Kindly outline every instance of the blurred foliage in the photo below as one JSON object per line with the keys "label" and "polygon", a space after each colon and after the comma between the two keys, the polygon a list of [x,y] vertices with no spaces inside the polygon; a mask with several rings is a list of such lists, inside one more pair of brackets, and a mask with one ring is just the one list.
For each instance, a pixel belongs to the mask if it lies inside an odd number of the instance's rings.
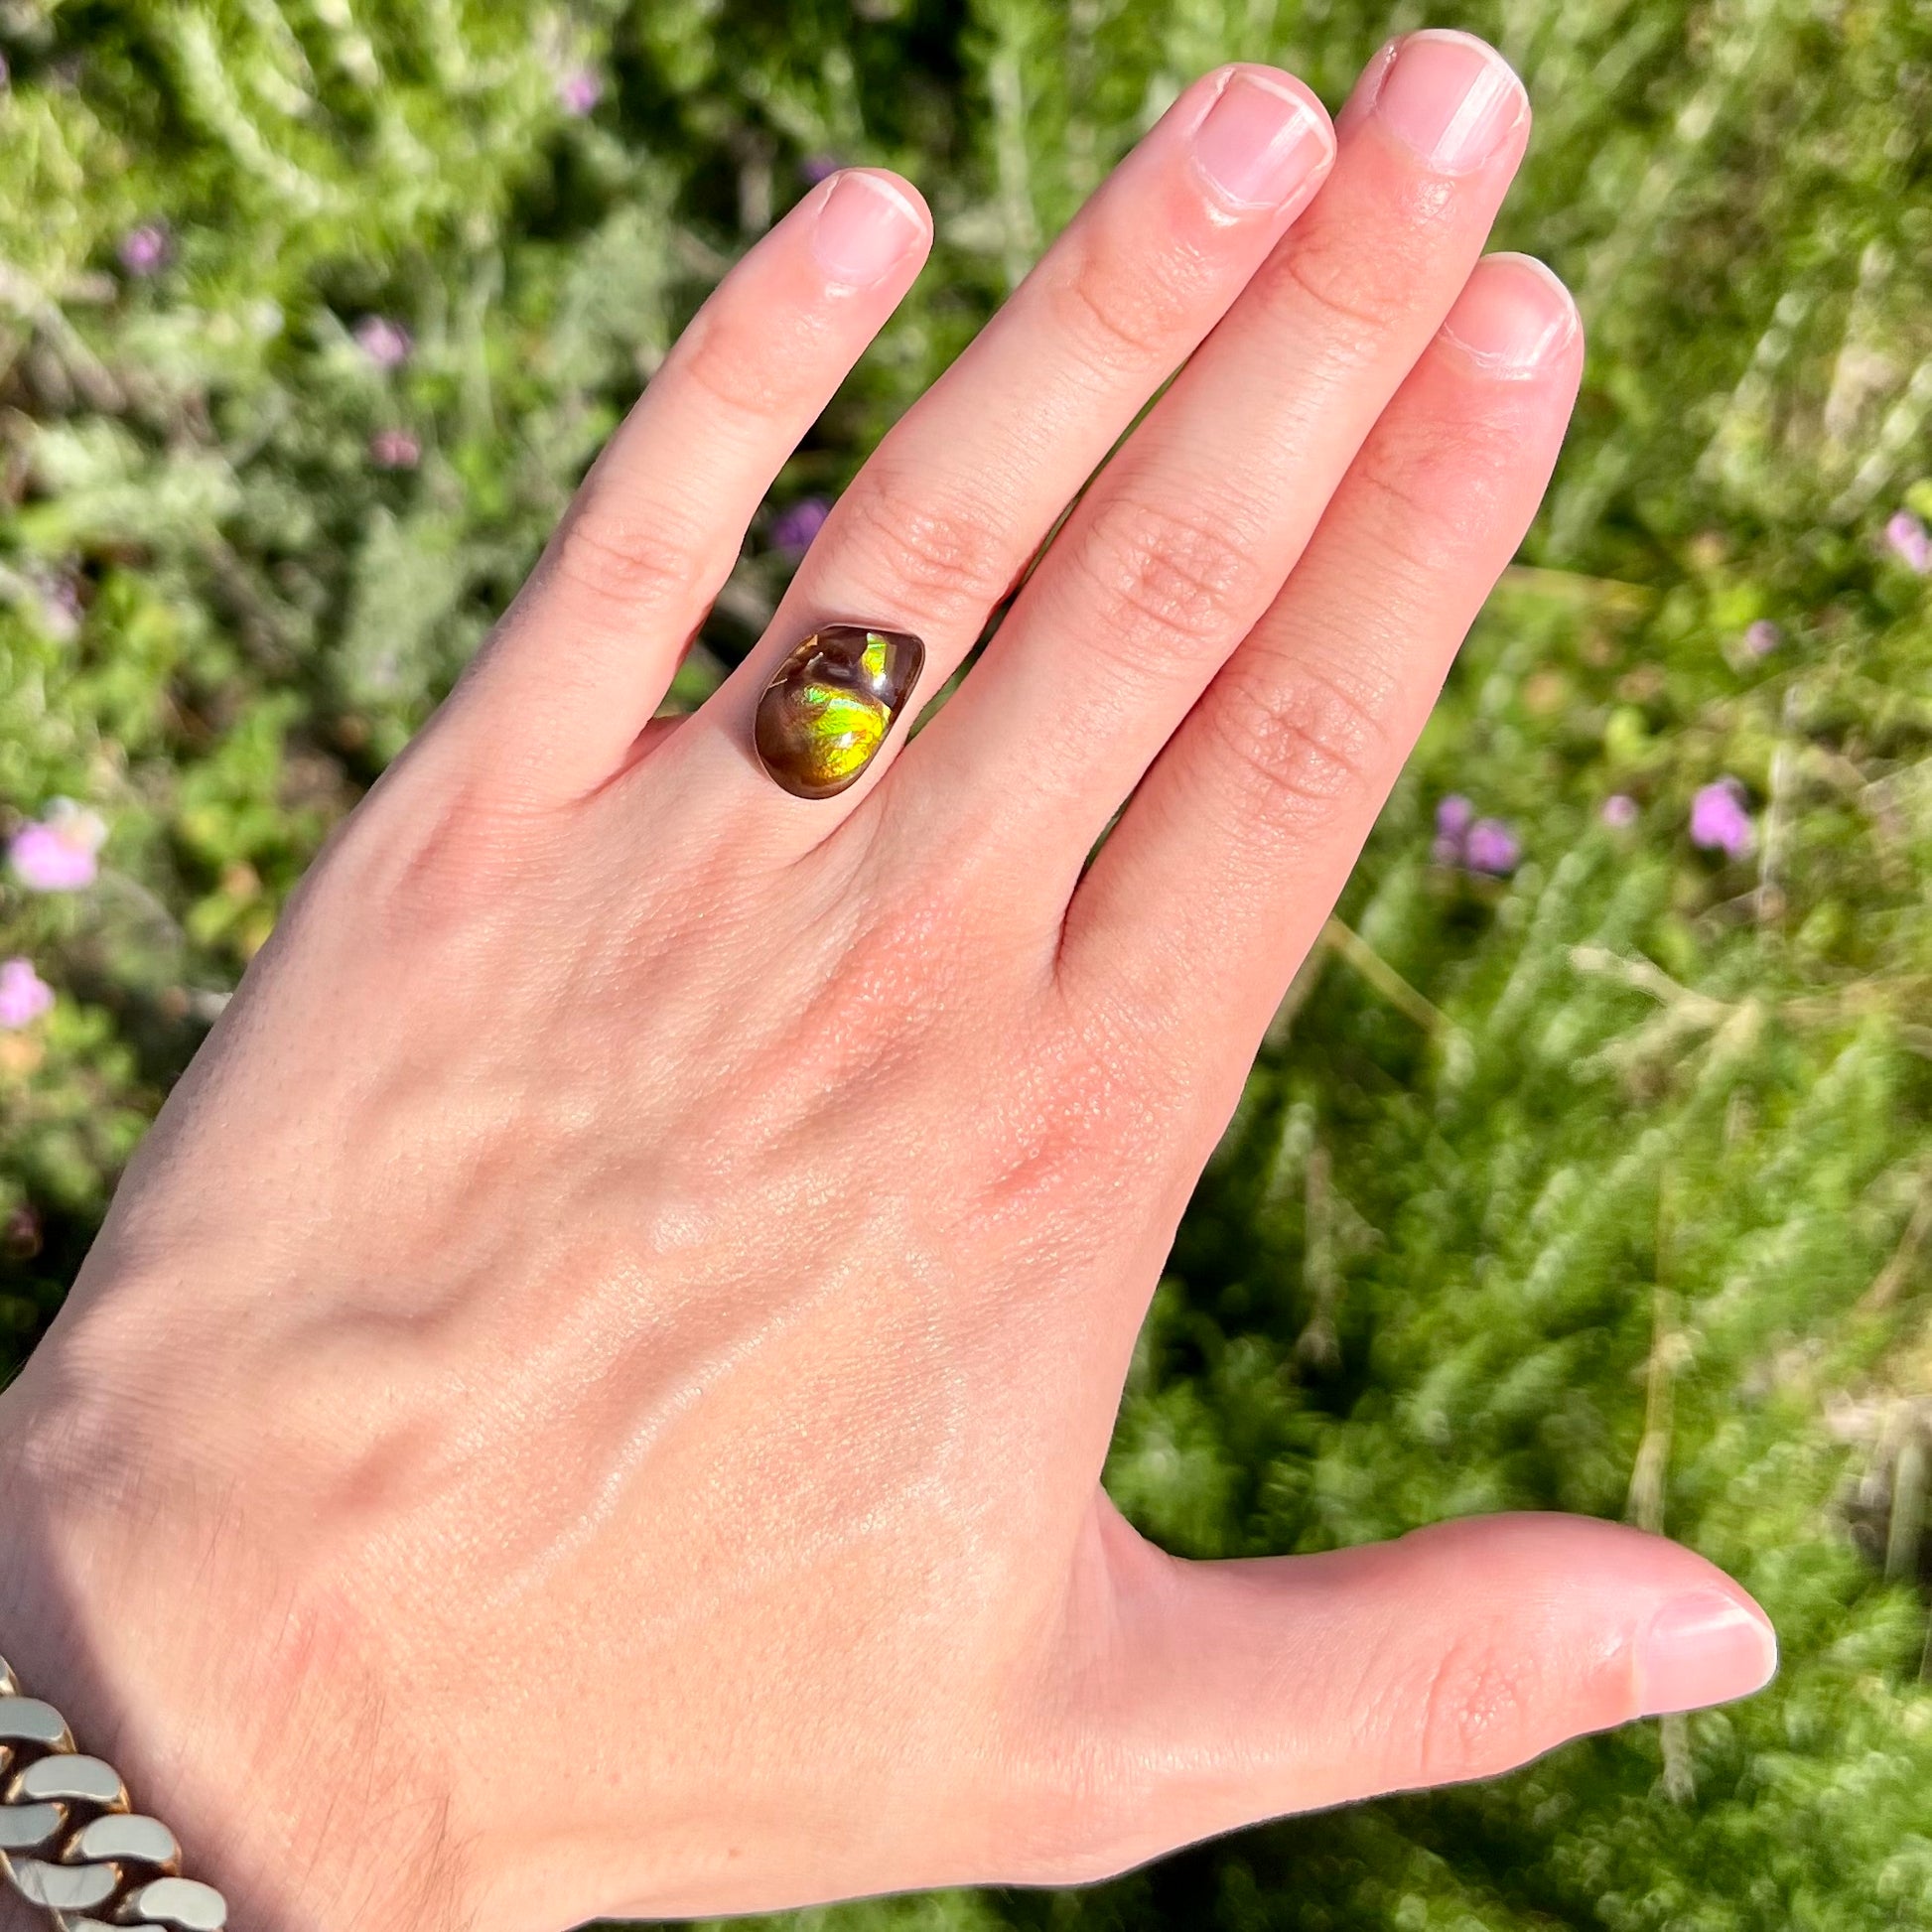
{"label": "blurred foliage", "polygon": [[[1494,0],[1433,15],[1495,38],[1530,80],[1539,127],[1499,239],[1546,256],[1582,295],[1592,348],[1576,430],[1538,530],[1483,621],[1319,950],[1292,993],[1178,1242],[1134,1368],[1109,1481],[1150,1533],[1190,1555],[1316,1549],[1503,1505],[1621,1514],[1684,1538],[1740,1577],[1774,1612],[1785,1648],[1778,1686],[1745,1706],[1587,1739],[1500,1782],[1265,1828],[1085,1893],[949,1896],[797,1915],[795,1926],[1138,1932],[1138,1928],[1845,1932],[1932,1923],[1932,1697],[1924,1681],[1932,1415],[1932,630],[1924,580],[1881,534],[1902,506],[1932,518],[1931,13],[1917,0]],[[712,280],[828,158],[895,165],[923,186],[940,221],[934,265],[787,472],[773,508],[842,487],[882,430],[957,351],[1107,167],[1194,71],[1236,55],[1284,61],[1336,103],[1382,37],[1425,16],[1338,0],[635,0],[557,9],[427,0],[0,0],[0,828],[71,797],[108,823],[97,881],[74,895],[0,883],[0,953],[28,957],[59,993],[52,1012],[0,1036],[0,1347],[24,1353],[77,1265],[120,1165],[324,835],[427,712],[514,588],[590,457]],[[762,520],[678,690],[693,702],[756,635],[789,564]],[[1523,851],[1512,877],[1479,879],[1432,859],[1433,811],[1451,792],[1508,823]],[[1692,795],[1726,776],[1741,785],[1755,848],[1733,859],[1689,842]],[[367,332],[370,316],[408,333],[400,360]]]}

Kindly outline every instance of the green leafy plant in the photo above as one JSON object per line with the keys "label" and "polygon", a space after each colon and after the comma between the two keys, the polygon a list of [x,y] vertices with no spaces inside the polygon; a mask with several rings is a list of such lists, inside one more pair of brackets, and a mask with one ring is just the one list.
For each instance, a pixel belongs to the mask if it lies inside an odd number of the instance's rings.
{"label": "green leafy plant", "polygon": [[[1529,79],[1539,126],[1499,239],[1547,257],[1581,294],[1592,347],[1578,425],[1540,524],[1484,619],[1324,940],[1292,992],[1178,1242],[1136,1359],[1108,1480],[1140,1524],[1188,1555],[1321,1549],[1473,1509],[1547,1506],[1623,1516],[1682,1537],[1741,1577],[1777,1618],[1786,1662],[1776,1687],[1745,1706],[1586,1740],[1496,1783],[1264,1828],[1083,1894],[948,1896],[796,1914],[798,1927],[1606,1928],[1608,1932],[1851,1932],[1932,1922],[1932,1696],[1924,1684],[1932,1437],[1932,637],[1924,522],[1931,521],[1932,15],[1911,0],[1497,0],[1433,16],[1494,37]],[[1099,177],[1193,71],[1235,56],[1284,61],[1337,102],[1381,37],[1424,16],[1335,0],[636,0],[560,9],[443,0],[4,0],[0,28],[0,829],[16,854],[1,883],[0,1138],[0,1347],[18,1360],[60,1302],[126,1157],[326,832],[425,716],[518,583],[591,455],[722,268],[831,160],[884,162],[921,182],[939,218],[935,263],[791,466],[677,689],[694,703],[757,634],[810,526],[799,505],[838,493],[884,428],[956,353]]]}

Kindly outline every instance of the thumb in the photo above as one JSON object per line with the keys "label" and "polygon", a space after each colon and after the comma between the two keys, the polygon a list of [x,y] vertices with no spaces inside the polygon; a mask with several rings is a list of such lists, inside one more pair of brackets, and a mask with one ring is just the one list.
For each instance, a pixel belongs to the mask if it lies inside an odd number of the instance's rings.
{"label": "thumb", "polygon": [[1181,1564],[1153,1549],[1105,1504],[1097,1541],[1109,1583],[1106,1644],[1079,1674],[1093,1790],[1119,1794],[1090,1849],[1111,1869],[1238,1825],[1393,1790],[1497,1774],[1586,1731],[1748,1695],[1775,1671],[1777,1642],[1769,1620],[1742,1589],[1705,1560],[1666,1540],[1592,1518],[1528,1514],[1457,1520],[1416,1532],[1392,1543],[1299,1558]]}

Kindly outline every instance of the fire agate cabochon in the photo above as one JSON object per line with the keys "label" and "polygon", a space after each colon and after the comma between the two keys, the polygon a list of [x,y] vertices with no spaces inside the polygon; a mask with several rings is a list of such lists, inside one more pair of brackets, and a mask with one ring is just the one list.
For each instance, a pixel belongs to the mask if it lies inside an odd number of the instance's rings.
{"label": "fire agate cabochon", "polygon": [[826,624],[805,637],[790,653],[759,699],[755,728],[756,748],[766,772],[788,793],[812,799],[832,797],[855,781],[874,758],[917,680],[925,656],[922,641],[911,634],[847,623]]}

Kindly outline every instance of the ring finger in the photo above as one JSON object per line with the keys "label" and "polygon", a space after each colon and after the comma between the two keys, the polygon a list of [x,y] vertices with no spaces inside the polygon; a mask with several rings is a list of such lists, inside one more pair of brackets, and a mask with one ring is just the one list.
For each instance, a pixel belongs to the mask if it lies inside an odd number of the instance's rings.
{"label": "ring finger", "polygon": [[1295,573],[1161,754],[1075,894],[1057,954],[1058,979],[1077,1010],[1142,1016],[1141,1034],[1187,1070],[1204,1141],[1219,1132],[1288,978],[1316,936],[1432,706],[1459,642],[1529,525],[1550,478],[1585,360],[1578,311],[1554,274],[1524,256],[1484,260],[1344,479]]}
{"label": "ring finger", "polygon": [[1333,156],[1333,135],[1321,106],[1301,82],[1267,68],[1239,67],[1215,72],[1188,89],[1078,216],[976,342],[882,443],[819,534],[760,647],[652,759],[656,777],[715,813],[721,797],[753,787],[776,808],[759,815],[775,840],[801,848],[823,839],[875,782],[884,758],[834,803],[785,800],[754,762],[753,714],[774,670],[798,639],[824,621],[855,620],[915,634],[924,641],[924,672],[895,710],[903,719],[944,682],[1052,525],[1150,396],[1205,337],[1318,186]]}

